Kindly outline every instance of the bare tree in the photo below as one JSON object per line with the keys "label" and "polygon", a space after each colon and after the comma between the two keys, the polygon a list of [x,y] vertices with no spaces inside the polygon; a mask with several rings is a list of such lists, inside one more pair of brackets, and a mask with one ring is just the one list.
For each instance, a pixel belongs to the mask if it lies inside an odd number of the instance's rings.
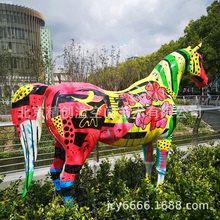
{"label": "bare tree", "polygon": [[[66,79],[68,81],[77,82],[88,81],[88,77],[98,72],[99,71],[101,71],[102,75],[105,75],[106,70],[107,67],[116,66],[118,65],[120,56],[120,52],[119,50],[117,51],[115,47],[112,46],[110,51],[103,46],[101,49],[95,48],[91,51],[87,49],[83,48],[82,44],[76,43],[75,42],[72,38],[71,43],[71,44],[67,46],[64,49],[64,53],[60,56],[62,56],[64,61],[64,65],[62,71],[62,73]],[[103,84],[103,77],[99,77],[99,82],[96,83],[100,86],[104,85]],[[59,81],[61,81],[61,78],[59,78]]]}

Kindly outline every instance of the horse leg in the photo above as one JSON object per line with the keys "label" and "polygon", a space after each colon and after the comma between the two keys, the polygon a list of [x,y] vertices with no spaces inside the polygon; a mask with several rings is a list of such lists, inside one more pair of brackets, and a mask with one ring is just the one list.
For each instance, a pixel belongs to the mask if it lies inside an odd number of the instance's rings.
{"label": "horse leg", "polygon": [[73,144],[75,143],[79,143],[79,140],[77,140],[77,137],[81,137],[80,135],[76,136],[75,137],[74,143],[70,143],[68,144],[64,143],[64,146],[66,153],[65,165],[62,174],[60,181],[61,193],[64,199],[64,204],[71,203],[72,201],[72,197],[71,190],[73,185],[74,185],[77,175],[80,171],[85,161],[92,150],[95,146],[99,137],[100,133],[99,132],[95,132],[93,133],[89,131],[87,131],[88,133],[83,142],[79,145]]}
{"label": "horse leg", "polygon": [[64,200],[64,204],[71,203],[72,203],[72,195],[71,190],[73,185],[74,185],[77,175],[80,171],[83,165],[83,161],[84,161],[82,152],[79,152],[75,154],[70,151],[66,152],[66,159],[63,172],[62,171],[60,182],[61,191],[61,195],[62,195]]}
{"label": "horse leg", "polygon": [[55,150],[53,162],[50,168],[50,174],[52,179],[57,193],[60,193],[61,188],[60,187],[60,175],[63,169],[63,167],[65,160],[65,151],[60,143],[56,140],[55,141]]}
{"label": "horse leg", "polygon": [[152,168],[154,163],[152,162],[153,160],[153,153],[152,142],[150,142],[142,145],[144,157],[144,161],[146,169],[146,178],[145,176],[146,182],[150,184],[151,182],[151,178]]}
{"label": "horse leg", "polygon": [[168,138],[164,140],[158,140],[157,143],[157,164],[156,168],[158,173],[157,185],[159,185],[164,182],[165,175],[166,171],[166,167],[167,159],[171,144],[171,140]]}

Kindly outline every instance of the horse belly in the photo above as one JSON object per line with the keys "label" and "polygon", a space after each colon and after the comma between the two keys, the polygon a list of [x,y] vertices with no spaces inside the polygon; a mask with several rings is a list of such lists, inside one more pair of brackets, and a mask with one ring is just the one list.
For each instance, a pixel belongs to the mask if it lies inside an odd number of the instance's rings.
{"label": "horse belly", "polygon": [[144,129],[142,129],[133,124],[129,127],[128,125],[124,131],[122,128],[122,126],[116,125],[113,127],[105,127],[105,128],[101,130],[101,133],[99,141],[103,143],[108,144],[113,146],[126,147],[131,147],[141,145],[152,141],[158,138],[164,133],[165,129],[160,128],[156,128],[152,130],[150,130],[150,126],[149,126]]}

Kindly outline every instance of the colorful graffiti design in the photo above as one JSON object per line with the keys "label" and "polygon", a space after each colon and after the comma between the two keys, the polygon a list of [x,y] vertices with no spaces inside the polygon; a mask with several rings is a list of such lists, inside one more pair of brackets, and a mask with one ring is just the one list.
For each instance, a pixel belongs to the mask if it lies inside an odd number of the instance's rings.
{"label": "colorful graffiti design", "polygon": [[50,171],[56,190],[63,196],[65,203],[72,200],[71,189],[77,176],[89,154],[96,145],[98,141],[111,145],[118,146],[136,146],[143,145],[144,160],[146,167],[146,180],[150,182],[150,178],[153,164],[152,159],[152,141],[157,140],[157,163],[156,168],[158,172],[157,184],[163,183],[166,170],[166,162],[171,143],[172,134],[177,122],[177,112],[175,104],[175,100],[178,92],[180,81],[184,73],[188,75],[199,87],[206,86],[208,82],[206,74],[201,61],[201,56],[197,51],[201,45],[199,45],[194,48],[189,47],[178,50],[166,56],[163,60],[158,63],[149,76],[133,84],[127,89],[120,91],[108,91],[88,83],[66,83],[50,86],[38,83],[22,86],[15,94],[12,101],[12,120],[16,127],[24,151],[26,171],[26,178],[23,196],[25,196],[31,183],[34,171],[34,163],[37,158],[37,147],[42,131],[42,116],[44,116],[45,123],[55,140],[55,156]]}

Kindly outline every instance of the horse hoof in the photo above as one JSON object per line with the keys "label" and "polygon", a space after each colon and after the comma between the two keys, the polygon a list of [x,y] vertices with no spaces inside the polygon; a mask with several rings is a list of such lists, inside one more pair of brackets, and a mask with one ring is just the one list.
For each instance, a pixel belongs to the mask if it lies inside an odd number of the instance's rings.
{"label": "horse hoof", "polygon": [[72,196],[64,196],[64,206],[70,208],[74,206],[74,205],[73,201]]}

